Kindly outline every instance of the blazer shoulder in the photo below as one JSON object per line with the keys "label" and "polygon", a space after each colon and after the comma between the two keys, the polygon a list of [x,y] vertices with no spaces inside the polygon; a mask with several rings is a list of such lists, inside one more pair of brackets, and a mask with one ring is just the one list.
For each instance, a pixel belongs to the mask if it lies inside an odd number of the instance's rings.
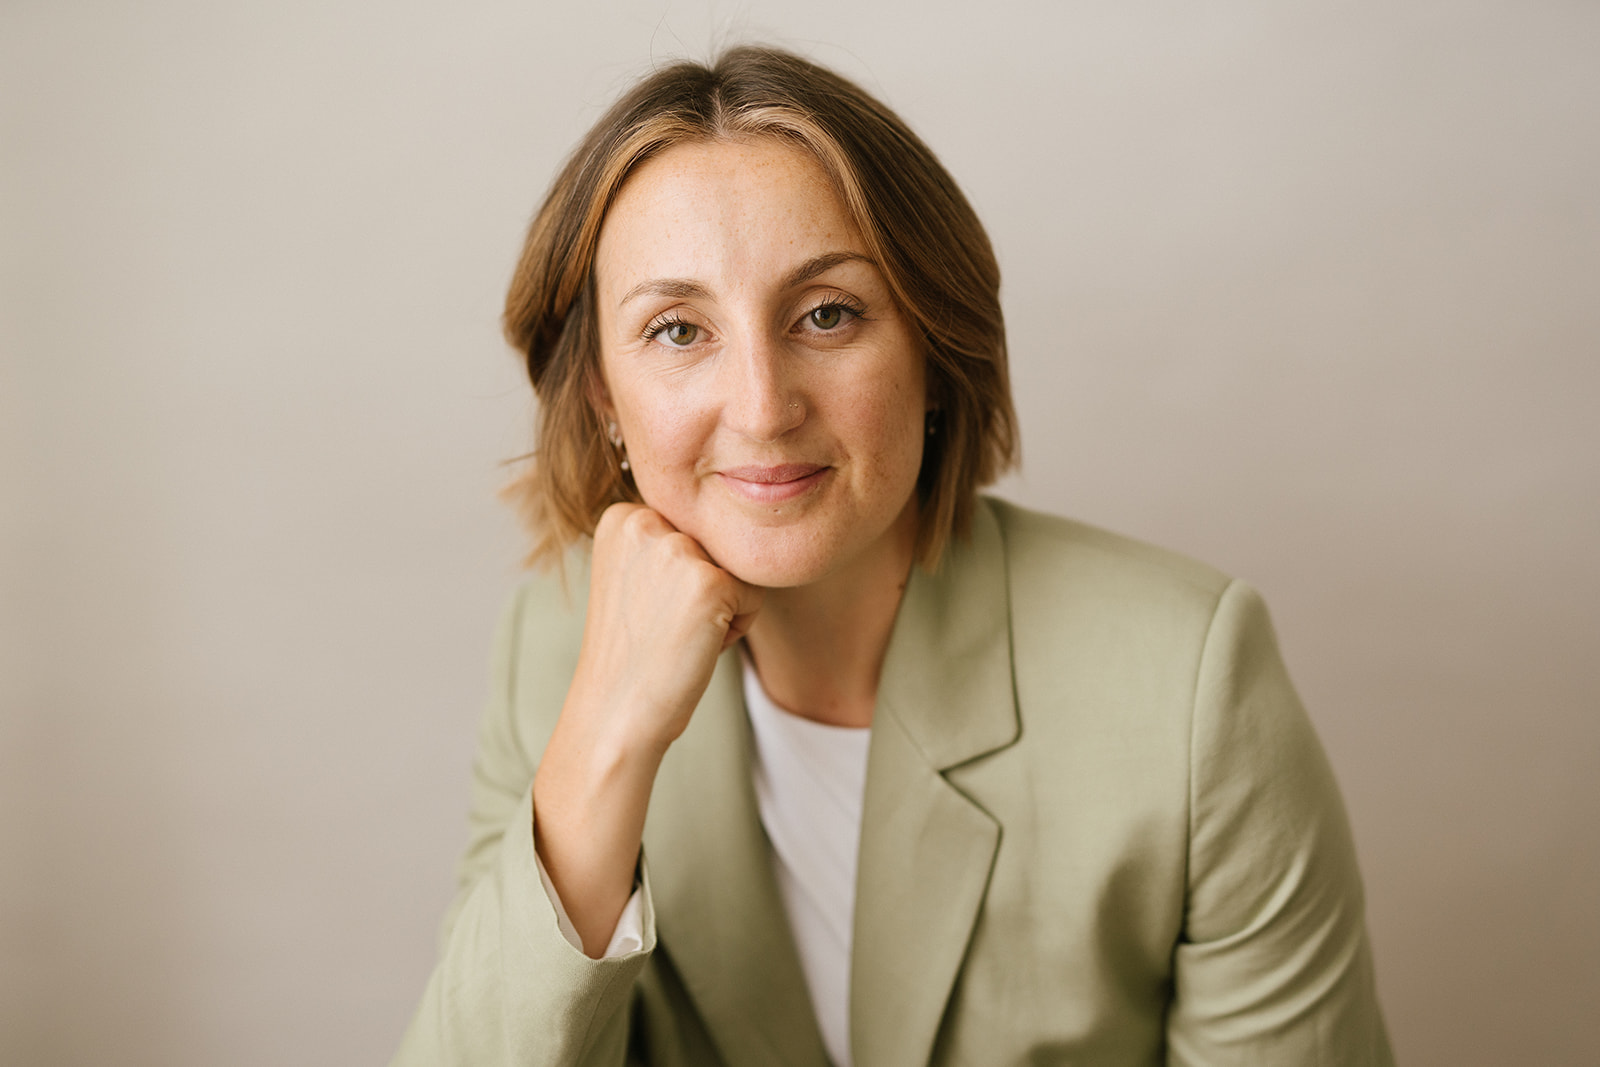
{"label": "blazer shoulder", "polygon": [[1068,596],[1073,603],[1093,603],[1103,609],[1108,602],[1139,610],[1201,610],[1208,618],[1232,579],[1214,567],[1179,553],[1076,520],[1047,514],[994,498],[986,498],[1001,530],[1013,592],[1031,588],[1052,597]]}
{"label": "blazer shoulder", "polygon": [[564,701],[581,648],[588,591],[588,554],[575,549],[555,568],[526,572],[511,594],[501,616],[494,645],[491,672],[497,702],[530,757],[541,752]]}
{"label": "blazer shoulder", "polygon": [[558,632],[581,629],[587,602],[589,575],[588,553],[574,547],[554,566],[531,569],[524,573],[510,595],[502,627],[512,627],[520,634],[532,637],[551,636]]}

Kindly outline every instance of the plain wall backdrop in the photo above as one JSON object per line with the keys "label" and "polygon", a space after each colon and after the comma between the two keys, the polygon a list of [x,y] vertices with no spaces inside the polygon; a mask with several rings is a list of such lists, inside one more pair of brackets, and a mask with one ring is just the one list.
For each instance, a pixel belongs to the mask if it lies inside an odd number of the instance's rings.
{"label": "plain wall backdrop", "polygon": [[876,91],[929,141],[974,200],[1001,257],[1026,464],[1003,494],[1186,551],[1253,581],[1272,605],[1287,659],[1340,777],[1362,855],[1382,995],[1399,1056],[1410,1066],[1600,1063],[1600,275],[1600,5],[1579,0],[1096,2],[390,3],[3,0],[0,20],[0,1061],[10,1064],[194,1067],[384,1063],[421,994],[463,838],[468,774],[492,623],[516,576],[523,538],[495,496],[505,460],[528,447],[531,400],[496,325],[525,222],[563,155],[618,91],[653,63],[752,37],[798,48]]}

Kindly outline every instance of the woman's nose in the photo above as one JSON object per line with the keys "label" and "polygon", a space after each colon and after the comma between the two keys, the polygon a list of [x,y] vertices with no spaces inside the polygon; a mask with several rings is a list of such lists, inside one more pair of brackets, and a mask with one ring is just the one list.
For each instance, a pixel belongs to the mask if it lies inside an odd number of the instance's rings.
{"label": "woman's nose", "polygon": [[723,416],[724,423],[744,436],[761,441],[777,440],[805,420],[807,405],[796,380],[795,369],[786,357],[782,343],[765,337],[753,337],[736,346],[728,354]]}

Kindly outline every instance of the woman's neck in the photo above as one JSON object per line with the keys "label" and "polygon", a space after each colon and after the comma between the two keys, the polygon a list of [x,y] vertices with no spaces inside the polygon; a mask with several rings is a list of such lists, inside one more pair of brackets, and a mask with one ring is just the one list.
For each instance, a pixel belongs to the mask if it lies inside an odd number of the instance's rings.
{"label": "woman's neck", "polygon": [[914,501],[886,535],[861,558],[817,583],[797,588],[769,590],[745,642],[765,691],[781,708],[815,721],[836,726],[865,727],[871,724],[882,665],[911,568],[917,529],[917,513]]}

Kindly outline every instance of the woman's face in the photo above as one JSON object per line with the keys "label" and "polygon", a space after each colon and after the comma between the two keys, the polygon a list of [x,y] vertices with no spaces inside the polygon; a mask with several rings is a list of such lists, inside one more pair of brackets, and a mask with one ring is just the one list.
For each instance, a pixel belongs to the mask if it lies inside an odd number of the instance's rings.
{"label": "woman's face", "polygon": [[746,582],[771,587],[801,586],[860,568],[908,566],[916,531],[915,488],[922,457],[926,406],[925,363],[915,331],[902,315],[849,216],[811,156],[776,139],[679,144],[642,165],[623,186],[602,227],[595,266],[604,404],[621,429],[636,486],[647,504],[700,543],[717,563]]}

